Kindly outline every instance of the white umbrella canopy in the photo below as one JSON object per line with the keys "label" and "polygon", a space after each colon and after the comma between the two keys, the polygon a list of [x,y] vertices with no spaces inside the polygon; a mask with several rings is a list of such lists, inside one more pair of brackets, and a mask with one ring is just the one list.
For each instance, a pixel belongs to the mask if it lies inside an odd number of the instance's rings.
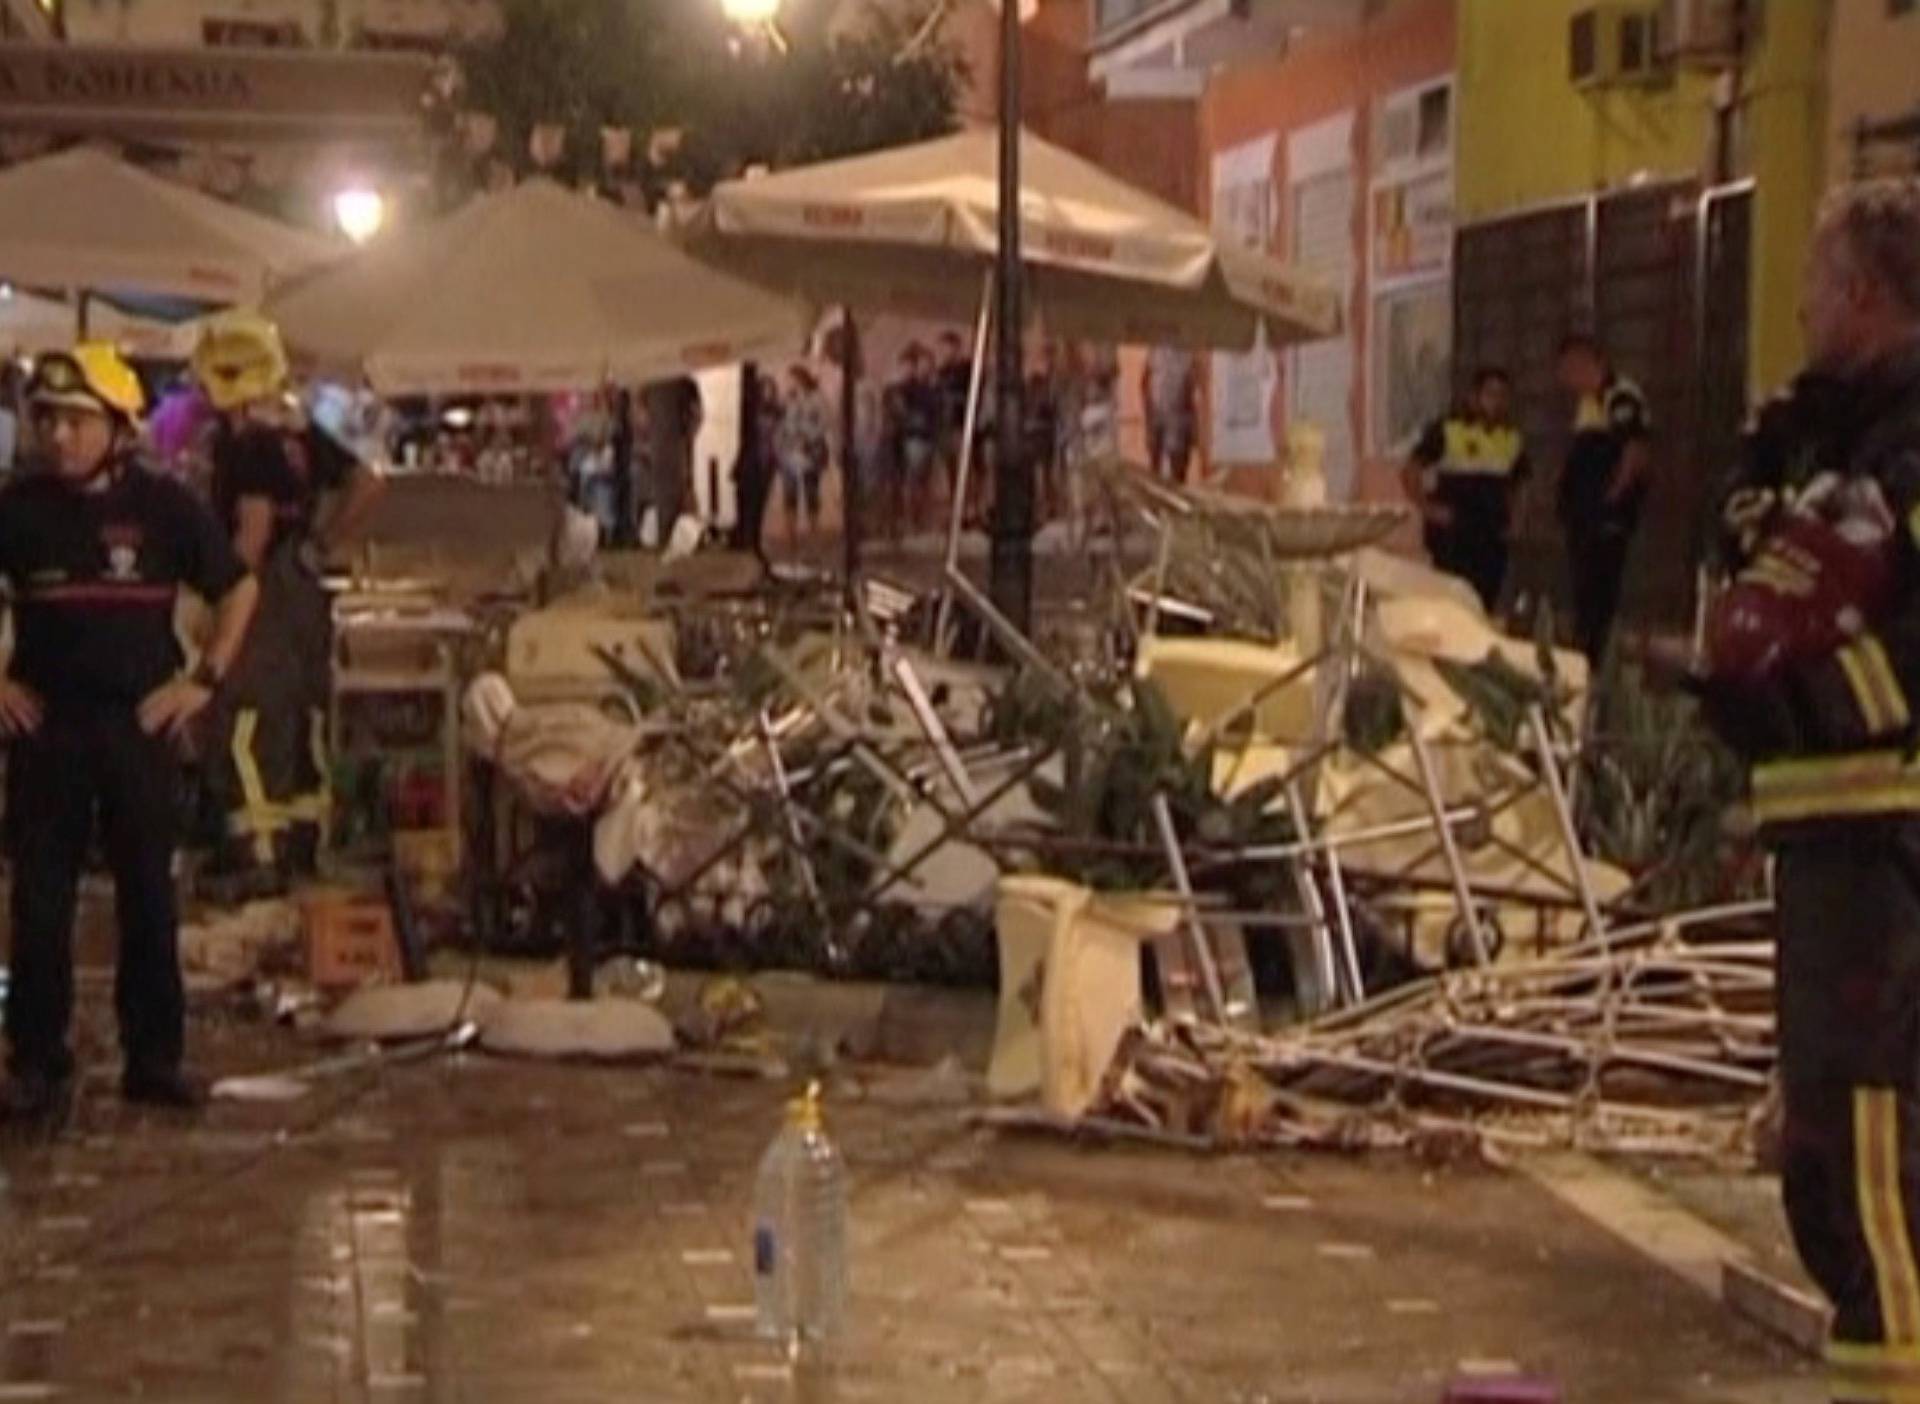
{"label": "white umbrella canopy", "polygon": [[150,173],[96,149],[79,148],[0,170],[0,278],[27,285],[81,289],[120,289],[224,303],[258,301],[274,283],[340,254],[344,247],[335,240],[287,225]]}
{"label": "white umbrella canopy", "polygon": [[704,265],[670,244],[637,215],[538,178],[501,193],[480,196],[445,219],[379,239],[345,261],[282,290],[265,305],[294,354],[327,368],[362,373],[380,394],[525,393],[580,389],[612,380],[638,383],[796,348],[806,330],[802,306]]}
{"label": "white umbrella canopy", "polygon": [[[998,252],[998,154],[996,133],[981,129],[883,152],[722,183],[694,219],[689,235],[723,263],[821,302],[944,317],[970,316],[982,296],[978,278]],[[1079,157],[1022,132],[1022,256],[1028,268],[1031,301],[1050,330],[1116,341],[1244,348],[1253,344],[1262,325],[1273,345],[1336,334],[1341,324],[1337,295],[1266,255],[1224,244],[1200,221]]]}

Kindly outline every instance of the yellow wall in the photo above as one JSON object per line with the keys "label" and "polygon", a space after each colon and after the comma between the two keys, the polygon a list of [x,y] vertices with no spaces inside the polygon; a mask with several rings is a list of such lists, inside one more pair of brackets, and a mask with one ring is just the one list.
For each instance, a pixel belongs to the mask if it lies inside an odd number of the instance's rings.
{"label": "yellow wall", "polygon": [[[1566,78],[1569,18],[1593,0],[1459,0],[1459,100],[1455,198],[1462,223],[1623,185],[1637,175],[1710,178],[1713,162],[1713,78],[1684,71],[1657,88],[1580,92]],[[1747,140],[1739,143],[1737,174],[1756,178],[1753,316],[1750,380],[1756,388],[1772,385],[1790,374],[1802,355],[1793,296],[1823,176],[1825,57],[1828,0],[1774,0],[1766,6],[1766,29],[1747,80]]]}
{"label": "yellow wall", "polygon": [[[1920,105],[1920,9],[1896,18],[1889,15],[1884,5],[1841,2],[1834,7],[1829,48],[1830,74],[1826,178],[1829,184],[1847,177],[1853,166],[1852,128],[1861,117],[1870,121],[1908,114]],[[1911,147],[1892,149],[1883,147],[1872,150],[1869,172],[1911,171],[1916,167]]]}

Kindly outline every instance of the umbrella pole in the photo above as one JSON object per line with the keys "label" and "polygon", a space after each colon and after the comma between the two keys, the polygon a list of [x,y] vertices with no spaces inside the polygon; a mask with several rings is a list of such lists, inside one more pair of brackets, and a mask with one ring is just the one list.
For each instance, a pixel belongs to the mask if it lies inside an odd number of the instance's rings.
{"label": "umbrella pole", "polygon": [[[948,580],[959,567],[961,539],[970,491],[976,433],[985,370],[988,336],[992,321],[994,276],[991,270],[984,275],[974,337],[968,397],[963,417],[944,562],[944,574]],[[946,654],[954,597],[953,588],[944,581],[933,639],[937,656]]]}
{"label": "umbrella pole", "polygon": [[1031,634],[1034,485],[1024,450],[1022,336],[1024,328],[1021,232],[1021,41],[1019,5],[1008,0],[1001,3],[998,200],[996,429],[998,442],[990,567],[990,597],[997,610],[1022,634]]}
{"label": "umbrella pole", "polygon": [[842,305],[841,378],[841,464],[843,476],[843,535],[845,590],[849,606],[853,607],[858,591],[865,486],[856,453],[856,393],[861,364],[857,324],[851,307]]}

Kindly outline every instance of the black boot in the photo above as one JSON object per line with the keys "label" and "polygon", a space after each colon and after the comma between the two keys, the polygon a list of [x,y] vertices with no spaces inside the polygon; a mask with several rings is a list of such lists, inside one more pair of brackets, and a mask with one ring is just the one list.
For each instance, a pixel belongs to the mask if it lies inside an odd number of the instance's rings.
{"label": "black boot", "polygon": [[207,1101],[207,1091],[199,1081],[178,1068],[164,1070],[128,1070],[123,1078],[122,1089],[124,1099],[130,1103],[188,1111],[200,1109]]}

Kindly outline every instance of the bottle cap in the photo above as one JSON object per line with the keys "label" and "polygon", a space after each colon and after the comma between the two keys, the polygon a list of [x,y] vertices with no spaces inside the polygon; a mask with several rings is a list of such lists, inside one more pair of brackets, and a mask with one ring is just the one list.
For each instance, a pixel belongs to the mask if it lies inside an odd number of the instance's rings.
{"label": "bottle cap", "polygon": [[790,1128],[817,1133],[823,1128],[822,1091],[820,1083],[815,1079],[808,1083],[803,1094],[790,1100],[787,1105],[787,1123]]}

